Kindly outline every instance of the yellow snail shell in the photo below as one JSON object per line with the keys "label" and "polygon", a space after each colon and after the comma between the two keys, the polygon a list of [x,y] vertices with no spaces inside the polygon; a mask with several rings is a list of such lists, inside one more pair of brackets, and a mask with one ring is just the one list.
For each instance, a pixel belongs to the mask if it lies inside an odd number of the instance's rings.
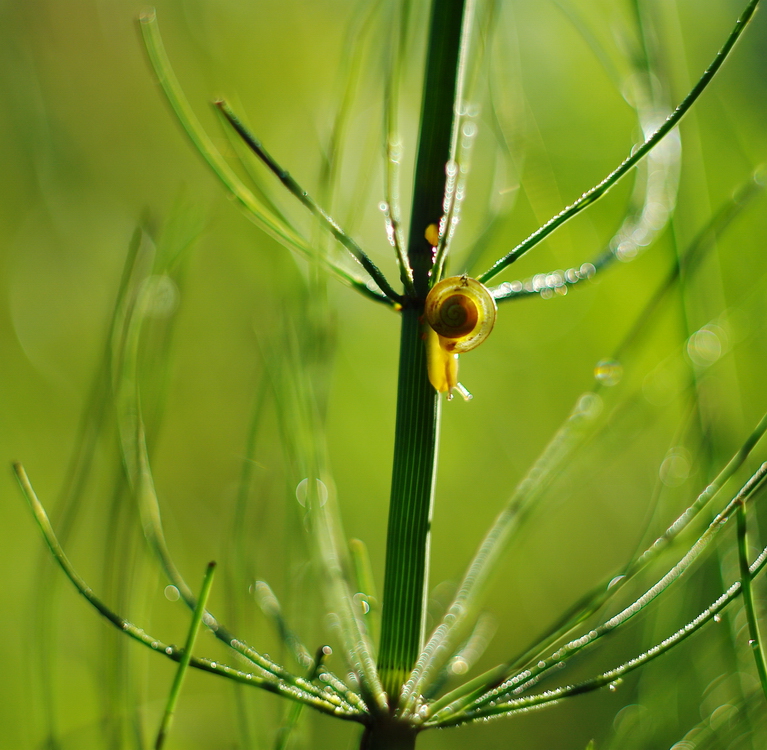
{"label": "yellow snail shell", "polygon": [[464,392],[457,379],[458,363],[458,353],[471,350],[483,342],[493,328],[497,310],[495,301],[488,289],[476,280],[464,275],[444,279],[433,287],[426,299],[424,317],[428,325],[426,333],[427,365],[429,380],[438,393],[446,392],[449,399],[454,388]]}

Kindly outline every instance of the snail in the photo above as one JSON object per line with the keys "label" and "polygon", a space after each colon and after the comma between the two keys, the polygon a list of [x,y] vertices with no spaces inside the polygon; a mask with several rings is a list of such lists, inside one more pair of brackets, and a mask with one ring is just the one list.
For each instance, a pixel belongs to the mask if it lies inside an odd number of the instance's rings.
{"label": "snail", "polygon": [[488,289],[475,279],[463,275],[443,279],[433,287],[426,298],[424,316],[426,323],[427,372],[430,382],[439,393],[446,392],[448,400],[452,398],[452,392],[455,388],[467,399],[471,397],[466,389],[457,380],[459,353],[469,351],[483,342],[492,330],[496,316],[496,303]]}

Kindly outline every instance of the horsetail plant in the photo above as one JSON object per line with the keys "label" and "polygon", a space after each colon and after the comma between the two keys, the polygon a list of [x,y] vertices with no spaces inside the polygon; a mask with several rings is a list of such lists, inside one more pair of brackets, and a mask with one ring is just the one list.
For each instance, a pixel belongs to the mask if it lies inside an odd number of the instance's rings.
{"label": "horsetail plant", "polygon": [[[673,216],[682,149],[676,126],[713,80],[755,13],[759,0],[750,0],[717,55],[685,98],[672,110],[657,84],[652,56],[646,45],[637,50],[627,96],[635,109],[644,139],[611,173],[476,276],[469,275],[482,254],[475,250],[466,258],[467,272],[447,275],[455,256],[453,240],[463,200],[474,121],[469,99],[478,41],[492,20],[495,4],[468,0],[433,1],[430,14],[419,133],[409,223],[402,218],[397,110],[404,47],[413,32],[410,3],[404,2],[394,11],[392,63],[385,84],[386,157],[383,211],[401,285],[391,282],[359,243],[274,158],[225,99],[214,104],[236,147],[244,147],[305,207],[336,244],[305,238],[258,186],[248,186],[206,134],[185,97],[165,53],[154,11],[145,11],[140,22],[149,58],[163,92],[190,140],[246,214],[270,236],[364,296],[395,311],[401,326],[396,418],[383,592],[377,597],[364,544],[345,544],[322,442],[321,400],[310,377],[298,368],[300,342],[282,336],[286,366],[268,375],[288,407],[281,429],[292,461],[307,479],[298,487],[347,674],[337,675],[329,669],[327,645],[312,652],[289,627],[268,584],[256,583],[256,596],[303,672],[295,673],[253,648],[205,608],[212,567],[199,598],[185,581],[170,553],[152,471],[138,374],[146,306],[152,304],[152,286],[140,282],[167,271],[174,259],[156,259],[151,273],[137,233],[112,325],[114,402],[123,461],[147,539],[167,578],[194,615],[185,648],[168,645],[122,617],[97,596],[70,563],[21,465],[16,474],[52,554],[78,591],[113,625],[147,647],[180,663],[156,746],[164,744],[186,666],[257,687],[295,701],[275,745],[285,748],[305,706],[364,727],[359,747],[369,750],[413,748],[422,731],[515,715],[611,685],[696,634],[742,594],[760,685],[767,699],[767,673],[752,582],[767,564],[767,547],[751,561],[746,540],[746,513],[764,487],[767,463],[763,463],[740,488],[728,489],[767,430],[766,414],[730,460],[652,544],[632,556],[620,570],[588,591],[534,642],[485,672],[461,682],[494,630],[481,610],[483,596],[500,560],[558,476],[600,428],[601,389],[610,384],[614,366],[641,337],[657,309],[683,279],[689,277],[723,231],[761,190],[761,180],[750,178],[718,212],[680,256],[625,339],[597,371],[596,388],[578,399],[568,418],[514,490],[482,542],[437,626],[427,634],[430,535],[443,393],[472,397],[458,380],[458,356],[484,341],[509,300],[567,294],[568,288],[584,286],[615,260],[630,260],[661,233]],[[698,616],[628,660],[577,682],[539,689],[578,654],[595,648],[669,589],[708,551],[733,516],[737,519],[740,578],[729,582]],[[603,251],[576,267],[486,286],[570,219],[596,202],[630,172],[638,173],[629,210]],[[193,655],[194,635],[200,622],[230,649],[237,667]],[[666,565],[654,584],[625,604],[617,594],[653,563]],[[639,2],[633,3],[640,28]]]}

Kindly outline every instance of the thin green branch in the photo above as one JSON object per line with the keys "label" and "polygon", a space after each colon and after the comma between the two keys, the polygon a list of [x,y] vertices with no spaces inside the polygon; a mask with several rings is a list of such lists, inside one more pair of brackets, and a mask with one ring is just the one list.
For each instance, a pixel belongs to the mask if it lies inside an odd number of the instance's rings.
{"label": "thin green branch", "polygon": [[685,573],[714,540],[739,505],[746,502],[767,476],[767,463],[764,463],[748,481],[717,515],[704,532],[695,542],[681,559],[651,587],[633,602],[602,624],[564,645],[548,658],[540,661],[532,667],[519,672],[499,686],[493,685],[491,691],[477,700],[477,705],[481,705],[494,699],[504,690],[511,692],[519,690],[521,685],[531,685],[546,672],[571,658],[584,649],[592,647],[596,641],[611,633],[632,618],[647,606]]}
{"label": "thin green branch", "polygon": [[[255,663],[258,674],[244,672],[212,660],[190,657],[190,666],[240,682],[256,686],[294,700],[301,701],[325,713],[355,721],[364,721],[367,712],[358,706],[354,706],[337,695],[283,670],[286,679]],[[143,645],[177,662],[181,660],[183,652],[174,646],[168,645],[150,635],[106,606],[75,570],[58,541],[45,510],[36,495],[22,465],[16,462],[14,469],[21,488],[29,504],[46,543],[58,565],[77,590],[96,610],[119,630]]]}
{"label": "thin green branch", "polygon": [[[442,710],[439,715],[434,714],[424,723],[424,727],[442,727],[453,726],[510,715],[552,705],[565,698],[593,691],[620,680],[625,675],[651,661],[681,643],[721,613],[741,592],[741,582],[736,581],[715,601],[695,618],[663,641],[637,657],[592,679],[576,684],[552,689],[539,694],[506,700],[501,700],[495,705],[488,705],[477,711],[468,711],[458,714]],[[767,547],[765,547],[749,569],[752,579],[767,565]]]}
{"label": "thin green branch", "polygon": [[207,567],[200,593],[191,619],[187,637],[169,695],[165,711],[155,743],[155,750],[161,750],[171,727],[175,710],[185,675],[190,664],[192,653],[212,585],[216,562],[210,562]]}
{"label": "thin green branch", "polygon": [[314,663],[312,656],[293,630],[288,625],[283,615],[281,604],[269,585],[263,581],[256,581],[254,588],[255,597],[261,610],[272,622],[283,644],[292,655],[297,664],[304,669],[310,669]]}
{"label": "thin green branch", "polygon": [[[561,639],[600,608],[616,594],[619,589],[670,544],[692,520],[745,460],[748,452],[741,449],[724,470],[672,527],[619,576],[598,585],[565,614],[549,632],[521,655],[491,670],[436,701],[432,708],[433,713],[454,712],[470,704],[482,705],[496,699],[503,685],[509,690],[519,690],[521,683],[531,687],[543,674],[587,647],[592,647],[597,640],[614,630],[642,609],[682,575],[710,543],[740,502],[750,497],[767,475],[767,463],[763,464],[735,496],[718,514],[705,531],[677,564],[652,587],[634,602],[600,626],[560,647],[555,653],[545,659],[541,658],[545,650]],[[767,414],[760,424],[762,435],[767,427]],[[754,446],[750,439],[748,451]],[[683,517],[685,522],[678,525]]]}
{"label": "thin green branch", "polygon": [[[274,750],[286,750],[292,734],[299,721],[303,711],[304,704],[295,701],[290,707],[285,721],[278,731],[274,746]],[[325,659],[332,654],[332,650],[328,645],[323,645],[316,652],[314,659],[310,659],[311,663],[308,669],[306,679],[311,682],[317,678],[322,669]]]}
{"label": "thin green branch", "polygon": [[507,663],[517,670],[529,664],[538,662],[542,653],[552,645],[566,636],[572,629],[592,615],[608,602],[632,579],[663,552],[670,549],[680,536],[718,494],[724,486],[742,466],[758,442],[767,431],[767,412],[744,443],[720,473],[698,496],[695,500],[644,552],[631,562],[618,574],[607,577],[582,598],[541,638],[517,657]]}
{"label": "thin green branch", "polygon": [[391,299],[368,286],[367,280],[357,277],[325,255],[312,249],[305,239],[270,213],[242,182],[218,151],[204,130],[185,97],[168,59],[157,24],[156,14],[153,9],[140,14],[140,25],[149,59],[167,100],[192,143],[227,189],[245,210],[247,214],[260,228],[279,242],[305,257],[318,259],[322,266],[340,280],[361,293],[377,301],[392,304]]}
{"label": "thin green branch", "polygon": [[752,577],[748,561],[747,516],[746,502],[744,498],[738,503],[737,512],[737,530],[739,563],[744,604],[749,630],[749,645],[752,652],[762,691],[767,699],[767,665],[765,661],[763,644],[758,625],[758,616],[753,596]]}
{"label": "thin green branch", "polygon": [[226,119],[248,147],[296,198],[305,206],[368,273],[388,298],[399,304],[404,298],[393,289],[384,275],[357,243],[348,235],[341,228],[296,181],[287,170],[283,169],[249,131],[224,100],[219,100],[214,103]]}
{"label": "thin green branch", "polygon": [[604,195],[632,168],[658,144],[679,122],[699,97],[719,70],[743,32],[758,6],[759,0],[751,0],[738,19],[733,30],[699,81],[662,125],[640,145],[621,164],[599,183],[586,192],[576,201],[548,221],[506,255],[499,259],[493,266],[478,277],[479,281],[485,284],[514,262],[558,228]]}

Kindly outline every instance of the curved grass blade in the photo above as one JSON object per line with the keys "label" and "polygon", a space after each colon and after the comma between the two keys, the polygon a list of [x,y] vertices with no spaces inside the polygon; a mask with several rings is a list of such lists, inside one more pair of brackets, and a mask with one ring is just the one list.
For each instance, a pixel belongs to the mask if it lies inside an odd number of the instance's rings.
{"label": "curved grass blade", "polygon": [[306,258],[316,258],[323,267],[352,288],[376,301],[394,304],[387,296],[369,287],[367,281],[354,275],[328,257],[313,250],[302,237],[271,214],[242,182],[217,150],[197,119],[184,95],[172,69],[161,38],[154,10],[148,10],[140,16],[141,29],[149,58],[158,80],[169,103],[180,123],[194,145],[221,181],[251,218],[260,228],[279,242]]}
{"label": "curved grass blade", "polygon": [[212,585],[216,562],[210,562],[207,567],[200,593],[192,616],[186,641],[179,661],[179,665],[170,691],[164,715],[155,743],[155,750],[161,750],[171,727],[175,710],[185,675],[190,663],[192,653]]}
{"label": "curved grass blade", "polygon": [[632,168],[658,144],[678,123],[699,97],[719,70],[755,12],[760,0],[751,0],[741,14],[728,38],[698,82],[668,118],[612,172],[599,183],[584,193],[579,199],[552,218],[507,254],[494,263],[492,267],[477,277],[480,282],[485,284],[500,273],[563,224],[603,196]]}
{"label": "curved grass blade", "polygon": [[[109,332],[101,348],[101,360],[95,372],[73,442],[74,448],[59,497],[55,519],[60,530],[59,535],[65,545],[81,509],[78,501],[82,496],[92,468],[99,437],[104,429],[110,411],[108,407],[110,401],[109,366],[110,362],[109,345]],[[54,569],[48,563],[48,553],[41,549],[36,566],[35,580],[39,582],[39,590],[47,594],[34,597],[33,610],[33,636],[28,642],[30,663],[35,664],[30,673],[39,677],[41,702],[48,738],[57,736],[55,697],[52,687],[54,675],[54,633],[56,598],[52,594],[59,579]],[[129,293],[134,266],[141,247],[143,234],[138,226],[132,234],[124,261],[108,330],[110,332],[115,328],[124,299]]]}
{"label": "curved grass blade", "polygon": [[[259,670],[258,674],[243,672],[211,660],[191,657],[190,666],[240,682],[256,686],[298,701],[302,701],[323,712],[351,720],[362,721],[366,712],[339,697],[301,678],[286,672],[280,676],[257,664],[253,665]],[[182,651],[153,637],[106,606],[75,570],[58,541],[45,511],[34,491],[21,463],[15,463],[14,469],[21,488],[29,503],[39,528],[56,562],[78,591],[96,610],[119,630],[148,648],[178,662],[182,657]]]}

